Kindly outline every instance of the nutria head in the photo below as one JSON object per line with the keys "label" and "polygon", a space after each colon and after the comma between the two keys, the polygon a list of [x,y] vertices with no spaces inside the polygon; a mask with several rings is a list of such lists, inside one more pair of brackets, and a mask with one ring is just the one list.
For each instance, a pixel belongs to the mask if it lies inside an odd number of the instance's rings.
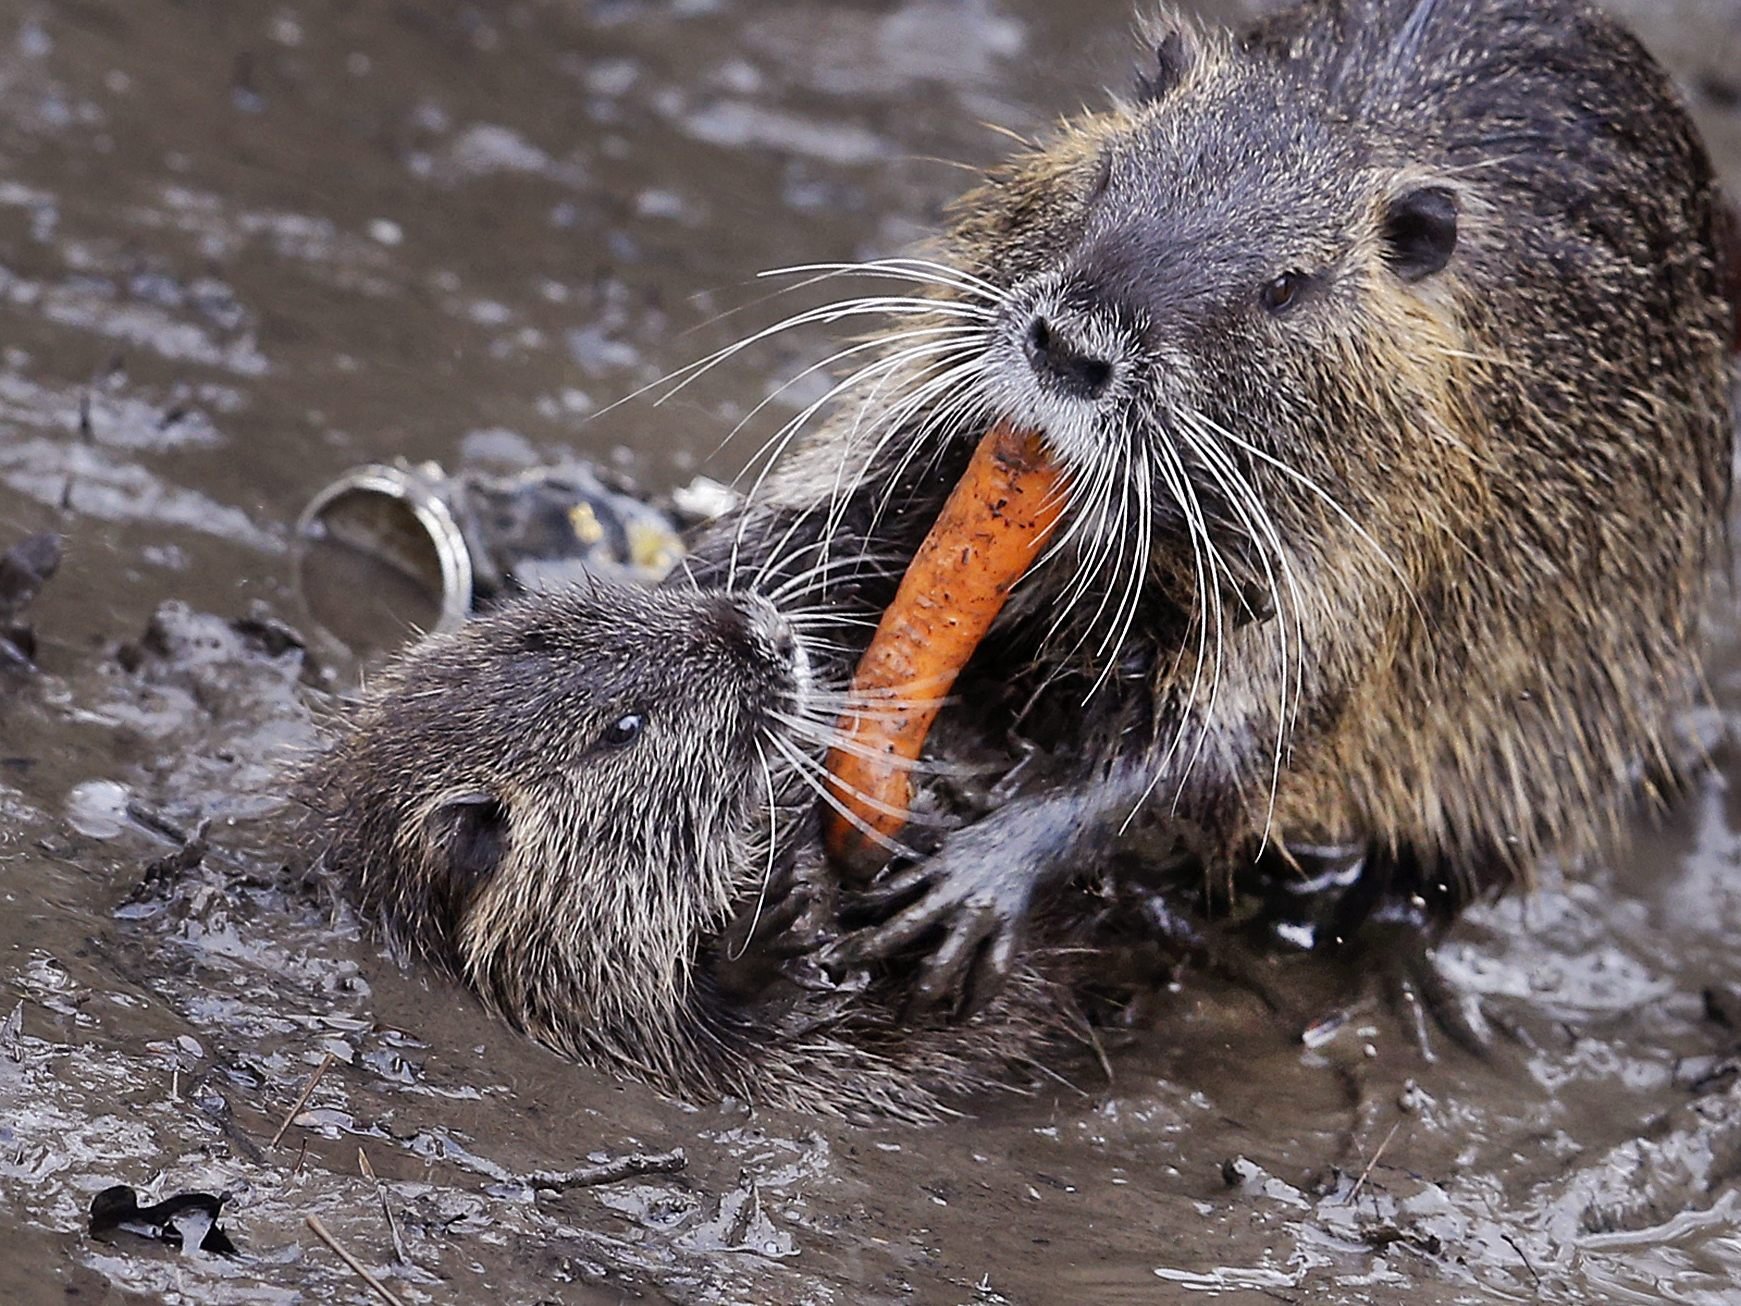
{"label": "nutria head", "polygon": [[1373,108],[1394,96],[1381,56],[1348,53],[1368,65],[1338,81],[1317,58],[1289,58],[1262,44],[1181,27],[1162,36],[1135,98],[1079,120],[1041,151],[1015,160],[964,201],[952,256],[1000,290],[983,352],[987,405],[1043,432],[1073,477],[1071,542],[1079,559],[1066,607],[1091,609],[1090,621],[1127,630],[1155,555],[1181,555],[1185,606],[1200,608],[1210,629],[1277,612],[1297,660],[1303,624],[1314,624],[1327,569],[1348,597],[1406,584],[1419,522],[1388,523],[1385,504],[1417,487],[1455,487],[1469,481],[1464,359],[1476,351],[1459,305],[1491,270],[1490,205],[1477,182]]}
{"label": "nutria head", "polygon": [[325,826],[325,866],[347,883],[362,913],[401,947],[454,973],[527,1032],[571,1055],[658,1068],[675,1052],[668,1027],[683,1023],[696,949],[725,922],[732,900],[762,872],[771,816],[771,728],[807,693],[807,658],[791,624],[762,598],[596,583],[509,604],[455,632],[417,642],[379,679],[341,743],[315,766],[307,787]]}
{"label": "nutria head", "polygon": [[[945,260],[992,288],[981,377],[989,408],[1041,428],[1074,478],[1069,526],[1080,561],[1042,584],[1038,606],[1076,611],[1115,649],[1164,584],[1199,618],[1177,715],[1198,720],[1223,760],[1215,784],[1255,791],[1256,821],[1407,830],[1467,864],[1522,855],[1606,828],[1627,758],[1661,749],[1665,700],[1685,701],[1694,624],[1725,513],[1732,423],[1718,254],[1718,203],[1708,159],[1663,73],[1625,31],[1582,5],[1368,0],[1301,5],[1238,37],[1177,29],[1159,39],[1138,97],[1079,121],[966,198]],[[1226,596],[1272,621],[1240,626]],[[1543,704],[1544,722],[1515,711],[1517,701]],[[1285,784],[1290,758],[1316,774]]]}
{"label": "nutria head", "polygon": [[563,1055],[688,1096],[744,1098],[856,1118],[935,1119],[948,1098],[994,1086],[1066,1026],[1053,980],[1031,973],[967,1028],[901,1020],[898,997],[811,976],[792,984],[728,928],[753,920],[768,875],[821,875],[813,774],[828,736],[818,723],[840,703],[816,685],[820,649],[801,636],[812,616],[746,593],[701,592],[678,583],[657,591],[601,583],[520,600],[408,648],[372,686],[333,750],[309,766],[300,788],[318,819],[321,867],[344,884],[363,917],[405,952],[454,974],[512,1023]]}

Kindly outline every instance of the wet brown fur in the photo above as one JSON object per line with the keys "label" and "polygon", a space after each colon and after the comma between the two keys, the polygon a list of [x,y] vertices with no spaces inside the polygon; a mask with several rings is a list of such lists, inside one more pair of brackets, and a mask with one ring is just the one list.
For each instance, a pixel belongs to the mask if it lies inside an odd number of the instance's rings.
{"label": "wet brown fur", "polygon": [[[1205,831],[1210,869],[1231,875],[1269,834],[1292,844],[1356,838],[1403,863],[1450,906],[1523,879],[1541,854],[1592,849],[1614,830],[1646,773],[1672,761],[1674,716],[1697,696],[1696,625],[1725,529],[1733,422],[1715,195],[1705,155],[1662,73],[1619,27],[1575,0],[1313,0],[1238,37],[1189,32],[1151,98],[1074,119],[960,201],[940,258],[1003,289],[1070,265],[1099,230],[1188,219],[1155,247],[1203,310],[1168,322],[1177,367],[1149,380],[1333,490],[1349,521],[1262,459],[1242,462],[1305,585],[1301,606],[1227,630],[1213,712],[1190,692],[1193,646],[1212,609],[1178,535],[1161,530],[1141,564],[1143,603],[1105,660],[1050,632],[1050,618],[1082,558],[1066,554],[1034,574],[977,660],[981,681],[1036,687],[1066,724],[1045,742],[1071,752],[1083,804],[1121,763],[1152,771],[1156,806]],[[625,638],[660,649],[652,699],[694,735],[740,717],[745,665],[678,596],[661,608],[524,605],[403,658],[317,779],[333,869],[398,941],[471,983],[501,1013],[562,1053],[675,1090],[845,1113],[931,1116],[955,1094],[1000,1080],[1064,1023],[1043,977],[1030,974],[966,1028],[904,1027],[880,999],[779,986],[747,998],[716,973],[722,931],[756,901],[765,815],[740,789],[754,753],[730,741],[653,753],[651,767],[589,771],[589,748],[618,703],[598,675]],[[990,393],[945,433],[917,413],[889,446],[872,453],[849,410],[780,465],[747,510],[699,541],[695,573],[721,586],[830,535],[835,554],[910,555],[998,404]],[[1407,285],[1386,268],[1378,223],[1393,198],[1425,184],[1456,196],[1457,257],[1438,275]],[[429,819],[444,794],[491,794],[510,813],[507,849],[484,876],[455,876],[451,833]],[[1249,311],[1262,280],[1299,262],[1326,273],[1323,310],[1276,325]],[[1305,680],[1277,779],[1270,754],[1280,721],[1276,620],[1302,626]],[[885,567],[828,574],[829,602],[878,611],[893,590]],[[1109,153],[1121,167],[1111,213],[1090,198]],[[1168,749],[1181,728],[1201,732],[1202,748]],[[519,650],[536,630],[555,633],[557,648]]]}

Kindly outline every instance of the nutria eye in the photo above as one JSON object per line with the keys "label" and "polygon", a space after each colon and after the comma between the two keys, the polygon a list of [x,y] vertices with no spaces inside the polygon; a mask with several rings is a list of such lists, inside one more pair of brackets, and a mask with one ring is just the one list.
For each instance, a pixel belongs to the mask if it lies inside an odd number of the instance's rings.
{"label": "nutria eye", "polygon": [[1273,314],[1281,314],[1293,307],[1300,297],[1309,279],[1303,274],[1296,272],[1288,272],[1274,279],[1263,288],[1261,297],[1264,307]]}
{"label": "nutria eye", "polygon": [[1153,103],[1162,98],[1182,80],[1194,54],[1182,32],[1174,30],[1156,43],[1151,71],[1140,72],[1137,77],[1136,93],[1140,103]]}
{"label": "nutria eye", "polygon": [[628,745],[640,737],[644,727],[644,716],[638,713],[629,713],[619,718],[605,729],[601,742],[606,746],[615,748]]}

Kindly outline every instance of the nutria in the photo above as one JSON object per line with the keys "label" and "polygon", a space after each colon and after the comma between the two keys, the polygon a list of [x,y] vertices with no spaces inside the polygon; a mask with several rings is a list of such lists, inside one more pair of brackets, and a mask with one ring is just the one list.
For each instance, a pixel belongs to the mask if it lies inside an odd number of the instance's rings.
{"label": "nutria", "polygon": [[402,955],[424,960],[460,979],[511,1022],[561,1054],[693,1099],[724,1096],[851,1117],[931,1118],[962,1094],[1005,1083],[1046,1044],[1066,1038],[1074,1019],[1064,952],[1035,952],[1017,982],[968,1026],[900,1018],[901,990],[890,981],[835,987],[800,958],[797,983],[763,941],[784,923],[767,915],[770,880],[788,912],[803,899],[793,884],[824,885],[814,803],[789,801],[788,790],[809,795],[796,772],[817,765],[803,720],[826,702],[801,628],[761,597],[670,588],[654,591],[602,582],[510,603],[460,629],[415,643],[374,683],[333,750],[312,763],[300,787],[319,824],[320,863]]}
{"label": "nutria", "polygon": [[[826,539],[831,598],[877,611],[893,585],[842,566],[859,554],[910,557],[980,433],[998,417],[1037,427],[1072,480],[1061,540],[1034,569],[976,657],[956,713],[974,716],[989,739],[1014,730],[1075,767],[954,834],[881,891],[892,917],[845,951],[857,957],[928,946],[927,992],[954,994],[963,973],[1005,970],[1036,891],[1090,868],[1079,839],[1142,810],[1174,814],[1216,885],[1329,864],[1346,897],[1317,942],[1339,943],[1382,903],[1434,930],[1467,902],[1525,881],[1542,856],[1578,857],[1606,844],[1644,784],[1675,771],[1674,717],[1698,696],[1697,625],[1726,532],[1733,419],[1715,187],[1707,155],[1665,74],[1630,34],[1583,0],[1309,0],[1235,35],[1163,23],[1135,96],[1077,118],[999,167],[962,199],[933,257],[861,265],[919,286],[878,361],[842,382],[840,409],[773,464],[743,510],[697,542],[695,574],[722,585],[747,564]],[[863,646],[862,622],[832,636]],[[888,313],[886,299],[840,310]]]}

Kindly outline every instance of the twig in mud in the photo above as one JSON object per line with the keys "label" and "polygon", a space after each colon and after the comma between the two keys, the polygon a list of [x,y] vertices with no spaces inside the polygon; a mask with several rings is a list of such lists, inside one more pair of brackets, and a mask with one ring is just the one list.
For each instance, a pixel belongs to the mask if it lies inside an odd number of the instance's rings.
{"label": "twig in mud", "polygon": [[362,1148],[358,1147],[359,1170],[364,1177],[375,1185],[383,1214],[388,1226],[396,1259],[403,1265],[410,1265],[411,1261],[405,1249],[399,1229],[390,1208],[388,1192],[384,1184],[375,1174]]}
{"label": "twig in mud", "polygon": [[404,1306],[403,1302],[337,1241],[316,1216],[311,1214],[305,1217],[305,1224],[323,1242],[384,1301],[393,1306]]}
{"label": "twig in mud", "polygon": [[632,1153],[596,1165],[563,1172],[537,1172],[525,1177],[524,1181],[531,1187],[560,1191],[571,1188],[596,1186],[646,1174],[665,1174],[678,1172],[685,1168],[687,1161],[684,1149],[678,1148],[664,1153]]}
{"label": "twig in mud", "polygon": [[1543,1286],[1543,1281],[1531,1262],[1527,1254],[1518,1242],[1509,1234],[1502,1234],[1500,1238],[1516,1251],[1525,1267],[1529,1271],[1534,1281],[1539,1296]]}
{"label": "twig in mud", "polygon": [[174,845],[184,846],[194,841],[195,835],[162,812],[135,798],[128,800],[125,806],[125,814],[138,824]]}
{"label": "twig in mud", "polygon": [[336,1058],[328,1051],[309,1079],[302,1092],[289,1111],[268,1145],[269,1148],[275,1148],[278,1144],[296,1116],[306,1104],[319,1081]]}
{"label": "twig in mud", "polygon": [[1359,1193],[1403,1122],[1398,1118],[1379,1145],[1358,1178],[1343,1205],[1353,1205]]}

